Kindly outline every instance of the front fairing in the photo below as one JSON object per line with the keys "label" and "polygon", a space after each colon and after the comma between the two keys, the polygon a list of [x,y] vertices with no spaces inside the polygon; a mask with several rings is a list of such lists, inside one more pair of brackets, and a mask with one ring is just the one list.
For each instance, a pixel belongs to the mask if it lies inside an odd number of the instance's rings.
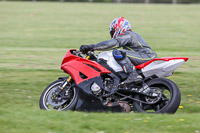
{"label": "front fairing", "polygon": [[110,73],[112,73],[111,72],[102,66],[98,63],[94,61],[89,60],[73,55],[72,52],[76,50],[69,50],[65,56],[63,60],[61,65],[61,69],[70,74],[77,85],[78,84],[82,82],[90,79],[96,77],[100,76],[101,74]]}
{"label": "front fairing", "polygon": [[[96,111],[100,112],[104,111],[121,112],[122,110],[121,106],[108,107],[103,105],[101,100],[93,94],[90,88],[91,88],[91,86],[94,82],[98,85],[103,89],[103,83],[101,78],[101,74],[107,74],[112,73],[104,67],[98,63],[94,61],[89,60],[73,55],[72,52],[76,50],[69,50],[66,54],[63,60],[61,65],[61,69],[72,76],[72,77],[75,82],[75,86],[77,87],[78,93],[78,100],[76,105],[75,110],[79,111],[83,111],[96,112]],[[85,75],[85,77],[81,77],[81,74]]]}

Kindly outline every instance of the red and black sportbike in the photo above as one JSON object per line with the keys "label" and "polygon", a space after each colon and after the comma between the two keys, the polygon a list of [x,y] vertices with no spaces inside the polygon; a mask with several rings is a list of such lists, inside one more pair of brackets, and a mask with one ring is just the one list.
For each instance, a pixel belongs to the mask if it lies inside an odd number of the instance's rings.
{"label": "red and black sportbike", "polygon": [[173,74],[175,69],[180,66],[188,60],[188,58],[183,57],[161,58],[157,58],[140,65],[136,66],[137,71],[143,78],[143,82],[137,84],[121,85],[120,83],[124,81],[128,76],[123,70],[121,66],[116,62],[112,54],[112,51],[103,52],[96,55],[92,52],[89,52],[85,55],[74,49],[70,49],[67,53],[64,58],[61,67],[61,69],[70,76],[66,77],[61,77],[57,80],[49,85],[43,92],[40,98],[40,108],[48,110],[59,110],[57,111],[68,110],[85,111],[92,112],[96,111],[100,112],[104,111],[119,112],[128,112],[132,111],[139,112],[166,113],[175,113],[179,106],[181,98],[181,94],[179,89],[176,84],[172,81],[162,77],[167,77]]}

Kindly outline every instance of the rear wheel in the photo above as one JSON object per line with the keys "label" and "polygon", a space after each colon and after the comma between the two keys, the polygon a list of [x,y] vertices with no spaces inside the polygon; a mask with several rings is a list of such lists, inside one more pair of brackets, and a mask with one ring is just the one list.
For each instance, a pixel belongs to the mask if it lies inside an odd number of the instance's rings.
{"label": "rear wheel", "polygon": [[146,104],[139,102],[134,101],[133,103],[133,107],[136,113],[137,112],[162,113],[170,113],[172,114],[176,112],[180,104],[181,98],[181,94],[179,89],[176,84],[172,81],[168,79],[161,78],[157,78],[149,81],[146,83],[154,92],[158,94],[158,96],[156,97],[150,97],[142,95],[136,95],[135,98],[148,103],[150,104]]}
{"label": "rear wheel", "polygon": [[64,97],[58,94],[60,88],[58,87],[65,81],[62,79],[60,79],[55,81],[48,86],[47,87],[43,92],[40,98],[40,103],[39,101],[40,107],[41,109],[52,110],[56,110],[60,111],[65,110],[73,110],[75,108],[77,101],[78,92],[76,88],[74,87],[70,87],[63,92],[64,96]]}

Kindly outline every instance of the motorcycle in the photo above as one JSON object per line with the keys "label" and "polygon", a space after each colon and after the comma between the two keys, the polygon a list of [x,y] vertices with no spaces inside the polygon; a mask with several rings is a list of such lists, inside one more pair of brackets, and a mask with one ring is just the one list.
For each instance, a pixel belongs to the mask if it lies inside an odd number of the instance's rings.
{"label": "motorcycle", "polygon": [[65,55],[61,65],[62,71],[70,75],[67,77],[60,77],[55,81],[49,85],[47,87],[43,92],[40,98],[39,104],[41,109],[62,111],[65,110],[81,111],[94,112],[101,112],[105,111],[112,112],[128,112],[132,111],[136,112],[159,113],[167,113],[174,114],[177,110],[180,104],[181,98],[181,94],[179,89],[176,84],[172,81],[168,79],[164,78],[173,75],[175,69],[180,66],[189,59],[185,57],[182,57],[156,58],[135,67],[139,75],[143,77],[142,83],[134,83],[127,85],[120,84],[128,77],[128,74],[124,72],[123,68],[116,62],[112,54],[112,51],[108,51],[100,53],[96,55],[91,51],[86,54],[82,54],[81,52],[74,49],[70,49]]}

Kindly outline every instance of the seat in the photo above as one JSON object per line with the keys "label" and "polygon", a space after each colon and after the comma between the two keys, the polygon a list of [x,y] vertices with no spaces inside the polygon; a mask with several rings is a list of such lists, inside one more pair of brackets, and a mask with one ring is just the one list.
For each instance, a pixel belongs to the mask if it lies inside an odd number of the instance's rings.
{"label": "seat", "polygon": [[185,60],[185,62],[189,59],[186,57],[165,57],[163,58],[156,58],[144,63],[134,67],[137,69],[141,69],[153,62],[156,61],[162,60],[163,61],[167,61],[174,60],[181,59]]}

